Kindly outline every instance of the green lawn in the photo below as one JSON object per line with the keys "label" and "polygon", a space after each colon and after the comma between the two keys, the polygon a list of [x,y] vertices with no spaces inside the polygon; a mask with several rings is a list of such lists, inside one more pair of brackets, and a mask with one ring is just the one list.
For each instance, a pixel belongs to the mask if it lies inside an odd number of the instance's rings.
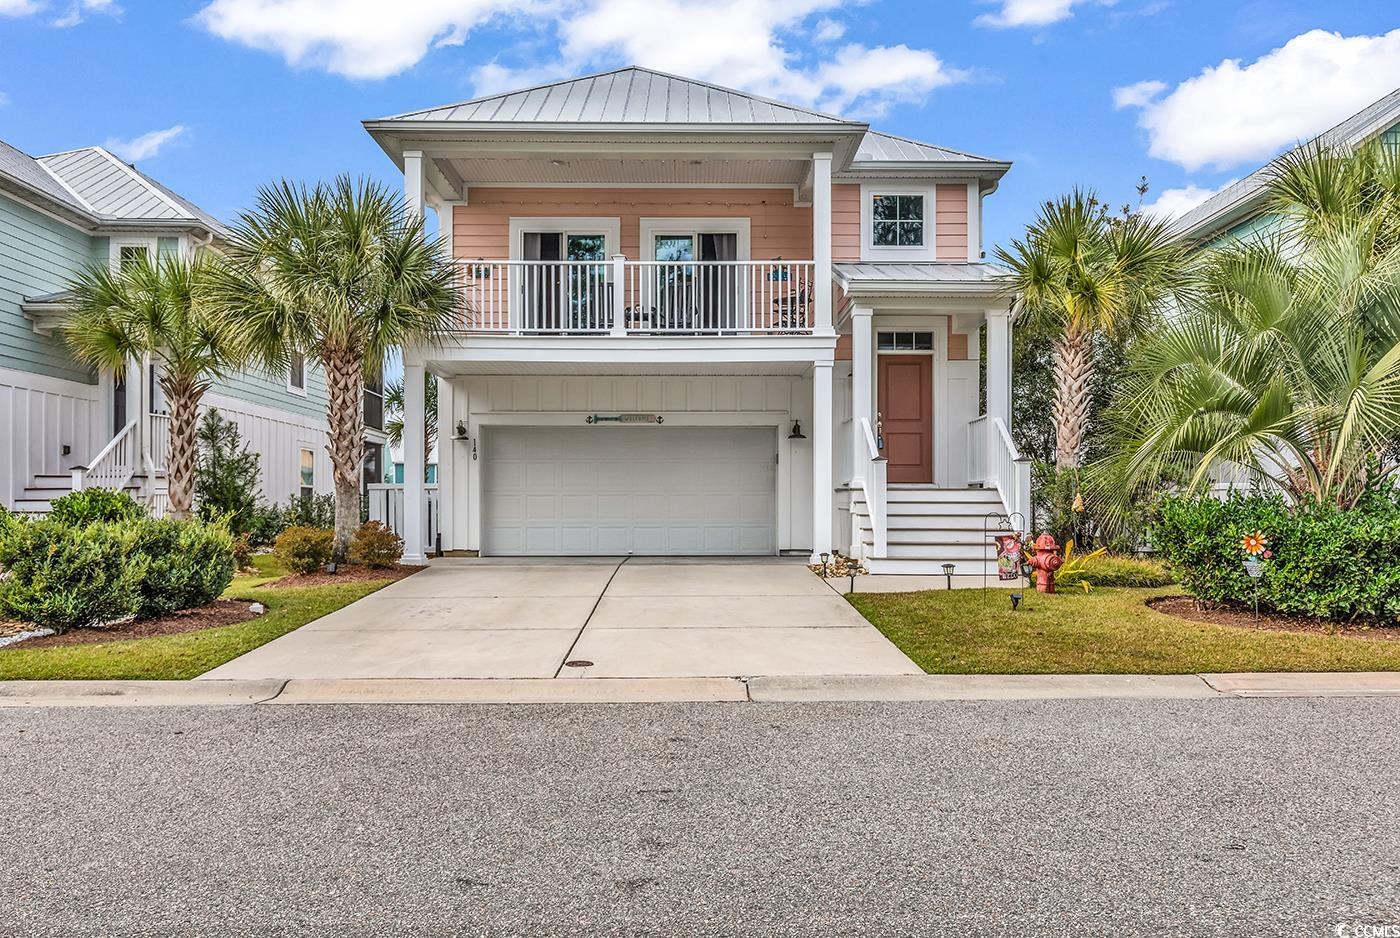
{"label": "green lawn", "polygon": [[187,680],[352,602],[388,584],[389,580],[352,582],[341,585],[299,588],[269,588],[263,584],[284,574],[271,556],[258,556],[258,575],[235,578],[223,597],[262,602],[269,608],[265,615],[238,625],[174,635],[130,640],[26,650],[0,650],[0,680],[113,679],[146,680]]}
{"label": "green lawn", "polygon": [[1249,671],[1325,671],[1400,670],[1400,641],[1259,631],[1187,621],[1153,611],[1143,604],[1151,596],[1179,594],[1181,589],[1097,589],[1087,595],[1077,591],[1045,595],[1026,589],[1020,609],[1013,614],[1006,591],[977,589],[896,594],[859,594],[849,597],[853,605],[928,673],[1030,674],[1035,673],[1127,673],[1160,674]]}

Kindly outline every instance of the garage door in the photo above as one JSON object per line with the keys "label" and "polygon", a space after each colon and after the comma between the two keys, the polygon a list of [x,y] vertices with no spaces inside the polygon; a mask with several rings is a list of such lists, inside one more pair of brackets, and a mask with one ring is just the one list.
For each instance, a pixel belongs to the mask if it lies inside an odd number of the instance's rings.
{"label": "garage door", "polygon": [[492,428],[487,431],[482,498],[483,551],[489,555],[556,554],[775,554],[775,431],[771,428],[597,427],[579,428]]}

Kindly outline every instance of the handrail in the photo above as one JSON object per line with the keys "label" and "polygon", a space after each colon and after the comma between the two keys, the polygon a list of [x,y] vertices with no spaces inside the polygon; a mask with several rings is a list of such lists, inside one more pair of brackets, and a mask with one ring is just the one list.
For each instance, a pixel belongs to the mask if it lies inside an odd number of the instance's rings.
{"label": "handrail", "polygon": [[133,450],[137,420],[132,420],[118,432],[87,466],[79,466],[72,469],[72,487],[75,492],[94,487],[121,490],[135,474],[136,466]]}
{"label": "handrail", "polygon": [[1028,530],[1034,525],[1030,515],[1030,461],[1021,457],[1007,426],[1001,418],[995,418],[990,422],[988,442],[987,465],[991,469],[989,481],[994,482],[1010,517],[1019,516],[1021,525]]}
{"label": "handrail", "polygon": [[869,456],[868,471],[862,483],[866,497],[866,504],[872,530],[874,558],[885,558],[888,553],[888,527],[886,507],[887,489],[887,461],[881,454],[868,417],[862,417],[859,422],[866,441]]}
{"label": "handrail", "polygon": [[456,258],[458,285],[466,312],[457,328],[461,331],[511,335],[655,336],[730,335],[808,335],[814,330],[818,273],[813,260],[631,260],[615,254],[607,259],[539,261]]}

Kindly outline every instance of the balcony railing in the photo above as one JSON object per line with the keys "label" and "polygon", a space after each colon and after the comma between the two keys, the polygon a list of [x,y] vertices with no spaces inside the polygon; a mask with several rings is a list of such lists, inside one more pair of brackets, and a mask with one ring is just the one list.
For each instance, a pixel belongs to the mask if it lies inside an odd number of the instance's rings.
{"label": "balcony railing", "polygon": [[790,334],[811,333],[815,314],[815,264],[810,261],[634,261],[617,258],[606,261],[459,261],[460,287],[465,308],[461,330],[476,333],[559,335],[644,335],[648,336]]}

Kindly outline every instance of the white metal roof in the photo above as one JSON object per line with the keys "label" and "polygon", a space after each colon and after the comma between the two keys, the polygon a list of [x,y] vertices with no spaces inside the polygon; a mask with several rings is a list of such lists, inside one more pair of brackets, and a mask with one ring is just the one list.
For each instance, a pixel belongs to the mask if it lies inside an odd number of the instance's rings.
{"label": "white metal roof", "polygon": [[974,162],[993,163],[997,161],[951,149],[871,130],[866,133],[859,145],[854,162]]}
{"label": "white metal roof", "polygon": [[382,121],[520,124],[525,123],[678,124],[726,125],[743,124],[783,124],[846,125],[859,123],[799,106],[788,104],[703,82],[634,66],[387,117]]}
{"label": "white metal roof", "polygon": [[216,218],[101,147],[88,147],[35,158],[0,140],[0,185],[43,198],[50,204],[96,227],[180,226],[183,222],[219,234],[226,229]]}
{"label": "white metal roof", "polygon": [[[1209,236],[1222,228],[1237,224],[1259,211],[1267,198],[1267,189],[1277,163],[1276,159],[1229,186],[1183,215],[1174,222],[1173,229],[1183,237]],[[1400,122],[1400,87],[1317,137],[1312,141],[1329,146],[1355,147]]]}

